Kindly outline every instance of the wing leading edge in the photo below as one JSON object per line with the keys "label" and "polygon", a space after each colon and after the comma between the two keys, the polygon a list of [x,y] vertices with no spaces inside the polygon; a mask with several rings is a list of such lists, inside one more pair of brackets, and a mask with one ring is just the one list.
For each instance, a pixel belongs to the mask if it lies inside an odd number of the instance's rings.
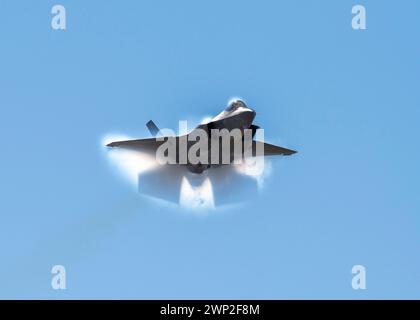
{"label": "wing leading edge", "polygon": [[[258,155],[270,156],[273,155],[291,155],[297,153],[297,151],[281,147],[267,143],[266,143],[259,141],[253,140],[252,143],[252,151],[253,156]],[[259,150],[263,150],[263,154],[257,154],[257,150],[258,152]]]}
{"label": "wing leading edge", "polygon": [[164,141],[157,140],[156,138],[147,138],[145,139],[128,140],[112,142],[106,145],[108,147],[115,147],[128,149],[132,149],[142,151],[146,151],[155,152],[158,148],[160,145],[164,143]]}
{"label": "wing leading edge", "polygon": [[[148,138],[146,139],[141,139],[120,141],[112,142],[105,146],[111,147],[115,147],[155,152],[165,141],[154,138]],[[259,155],[269,156],[274,155],[291,155],[297,153],[297,151],[285,148],[260,141],[252,140],[252,156]],[[263,151],[263,154],[257,154],[260,150]]]}

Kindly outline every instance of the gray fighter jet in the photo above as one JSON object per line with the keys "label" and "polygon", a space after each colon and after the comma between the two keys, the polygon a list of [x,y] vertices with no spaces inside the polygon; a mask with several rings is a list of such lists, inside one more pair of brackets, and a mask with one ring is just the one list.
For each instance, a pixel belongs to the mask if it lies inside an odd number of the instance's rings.
{"label": "gray fighter jet", "polygon": [[[178,146],[185,142],[185,148],[176,148],[176,152],[173,156],[172,163],[180,165],[186,165],[189,170],[194,173],[201,173],[212,166],[219,166],[223,164],[222,160],[223,154],[228,153],[229,161],[233,161],[235,150],[232,142],[227,150],[223,149],[217,138],[219,151],[218,155],[220,160],[215,162],[210,159],[211,149],[215,143],[215,139],[211,135],[213,129],[221,130],[226,128],[229,133],[235,129],[242,134],[242,140],[245,140],[245,133],[246,129],[250,130],[252,135],[251,142],[247,145],[252,149],[249,154],[253,156],[290,155],[296,153],[296,151],[255,140],[254,137],[259,127],[252,123],[257,113],[250,108],[241,100],[235,100],[230,103],[226,109],[212,119],[207,123],[201,124],[188,134],[172,137],[174,143]],[[156,154],[158,148],[170,137],[158,137],[159,129],[151,119],[146,125],[150,132],[155,138],[138,139],[134,140],[117,141],[107,144],[108,147],[115,147],[136,150],[142,152]],[[206,152],[208,156],[208,161],[193,163],[181,153],[188,153],[190,149],[196,142],[196,138],[190,139],[193,135],[196,136],[195,130],[204,130],[208,137],[206,148]],[[245,143],[242,152],[243,156],[245,153]],[[186,158],[186,162],[180,160]]]}

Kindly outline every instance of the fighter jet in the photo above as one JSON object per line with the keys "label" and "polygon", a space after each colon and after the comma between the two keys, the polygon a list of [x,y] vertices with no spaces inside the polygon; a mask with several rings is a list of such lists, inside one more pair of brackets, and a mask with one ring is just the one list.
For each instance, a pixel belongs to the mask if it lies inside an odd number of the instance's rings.
{"label": "fighter jet", "polygon": [[[172,156],[171,164],[184,165],[193,173],[200,174],[210,167],[215,167],[226,164],[223,160],[223,155],[227,155],[229,159],[228,164],[231,164],[234,159],[235,153],[234,143],[230,143],[229,147],[226,150],[219,142],[219,138],[215,139],[211,134],[216,130],[226,132],[231,132],[235,130],[239,133],[243,143],[246,138],[245,132],[251,132],[251,140],[249,144],[245,144],[241,151],[243,157],[247,149],[249,155],[256,156],[291,155],[297,152],[293,150],[277,146],[261,141],[254,140],[257,131],[261,128],[253,123],[256,112],[247,106],[243,100],[235,99],[229,103],[228,107],[219,114],[206,123],[199,125],[188,134],[172,137],[172,143],[177,146],[176,151]],[[146,125],[153,138],[119,141],[108,143],[107,147],[128,149],[135,150],[142,152],[156,154],[158,150],[170,137],[158,137],[160,131],[151,119]],[[208,138],[204,151],[197,150],[207,161],[193,162],[186,156],[197,141],[197,131],[200,130],[206,134]],[[211,151],[217,141],[218,144],[217,161],[211,158]],[[229,137],[230,141],[234,141],[234,137]],[[247,145],[248,149],[244,146]]]}

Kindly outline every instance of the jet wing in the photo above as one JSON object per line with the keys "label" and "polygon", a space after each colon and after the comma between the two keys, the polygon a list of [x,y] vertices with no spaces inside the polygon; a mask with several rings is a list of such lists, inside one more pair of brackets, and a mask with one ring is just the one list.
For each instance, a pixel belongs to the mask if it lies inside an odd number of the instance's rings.
{"label": "jet wing", "polygon": [[[159,141],[155,138],[148,138],[146,139],[141,139],[120,141],[112,142],[106,145],[109,147],[115,147],[134,150],[149,152],[156,152],[159,146],[163,144],[166,141]],[[272,155],[291,155],[297,152],[293,150],[277,146],[259,141],[253,140],[252,143],[252,156],[259,155],[269,156]],[[261,151],[264,154],[260,154]]]}
{"label": "jet wing", "polygon": [[259,150],[263,151],[263,155],[265,156],[276,155],[291,155],[298,152],[293,150],[277,146],[259,141],[253,140],[252,143],[252,152],[253,156],[258,155],[262,155]]}
{"label": "jet wing", "polygon": [[115,147],[134,150],[142,151],[155,152],[158,148],[161,145],[166,141],[159,141],[155,138],[145,138],[147,139],[143,139],[129,140],[112,142],[106,145],[108,147]]}

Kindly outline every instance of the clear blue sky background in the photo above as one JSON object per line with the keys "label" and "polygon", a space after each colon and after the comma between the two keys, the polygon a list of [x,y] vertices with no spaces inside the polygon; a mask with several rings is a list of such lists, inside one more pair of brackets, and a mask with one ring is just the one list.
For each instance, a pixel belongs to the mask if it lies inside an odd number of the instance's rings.
{"label": "clear blue sky background", "polygon": [[[0,132],[1,136],[0,179],[0,298],[420,298],[420,216],[419,189],[420,26],[418,1],[121,1],[4,1],[0,1]],[[144,123],[152,118],[162,127],[176,128],[177,120],[219,113],[231,96],[241,96],[257,110],[256,122],[264,127],[267,138],[300,151],[296,156],[272,161],[273,171],[260,195],[249,194],[248,204],[200,216],[147,201],[113,171],[100,148],[100,139],[109,131],[117,131],[140,137],[146,134]],[[351,6],[360,3],[367,5],[367,31],[354,31],[351,27]],[[67,31],[53,31],[50,26],[52,5],[59,3],[67,8]],[[67,291],[51,290],[51,266],[62,263],[67,269]],[[355,291],[351,286],[351,267],[357,263],[367,267],[367,289]]]}

